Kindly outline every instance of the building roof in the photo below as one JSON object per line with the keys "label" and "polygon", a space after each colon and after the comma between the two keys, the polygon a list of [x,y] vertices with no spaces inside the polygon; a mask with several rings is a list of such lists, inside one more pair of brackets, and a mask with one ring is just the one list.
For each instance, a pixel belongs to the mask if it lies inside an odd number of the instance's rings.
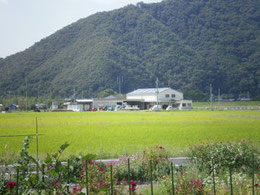
{"label": "building roof", "polygon": [[86,103],[93,102],[93,99],[77,99],[76,102],[81,103]]}
{"label": "building roof", "polygon": [[100,98],[103,99],[107,99],[105,100],[114,99],[120,99],[122,98],[112,95],[110,95],[104,98]]}
{"label": "building roof", "polygon": [[[152,94],[156,94],[157,90],[157,88],[145,88],[143,89],[138,89],[127,94],[128,95],[139,95]],[[172,88],[158,88],[158,93],[160,93],[166,90],[170,89]]]}

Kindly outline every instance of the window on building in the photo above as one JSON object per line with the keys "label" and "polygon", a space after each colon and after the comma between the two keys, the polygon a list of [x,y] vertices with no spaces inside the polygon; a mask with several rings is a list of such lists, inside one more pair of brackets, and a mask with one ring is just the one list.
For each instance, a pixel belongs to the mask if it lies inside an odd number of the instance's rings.
{"label": "window on building", "polygon": [[175,98],[175,94],[171,94],[171,97],[174,98]]}
{"label": "window on building", "polygon": [[188,106],[191,107],[191,103],[188,103]]}
{"label": "window on building", "polygon": [[169,98],[170,97],[169,94],[165,94],[165,98]]}
{"label": "window on building", "polygon": [[185,107],[186,107],[186,103],[183,103],[182,106]]}

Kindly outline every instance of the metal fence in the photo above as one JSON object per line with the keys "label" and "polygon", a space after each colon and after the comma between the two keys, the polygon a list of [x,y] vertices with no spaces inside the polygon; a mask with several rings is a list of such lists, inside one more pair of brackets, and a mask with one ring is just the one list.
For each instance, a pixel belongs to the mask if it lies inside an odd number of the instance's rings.
{"label": "metal fence", "polygon": [[[183,171],[183,166],[190,162],[188,158],[170,158],[169,161],[170,170],[171,184],[171,194],[176,195],[176,189],[175,185],[174,176],[178,171]],[[19,179],[20,174],[19,169],[15,169],[16,165],[11,165],[7,167],[1,166],[0,173],[4,174],[8,176],[10,180],[16,179],[16,194],[19,195],[19,186],[21,181]],[[98,160],[94,162],[102,163],[106,164],[110,169],[110,194],[113,195],[114,193],[114,188],[116,185],[115,181],[113,177],[113,162],[116,162],[116,160]],[[31,167],[36,167],[34,172],[37,176],[38,182],[45,182],[45,169],[44,164],[41,170],[34,164],[30,164]],[[153,169],[152,162],[150,159],[149,164],[149,180],[150,190],[151,195],[155,194],[154,193],[154,186],[155,178],[153,178]],[[255,194],[255,159],[258,158],[253,155],[251,164],[252,170],[251,178],[252,180],[252,186],[251,190],[253,195]],[[89,179],[89,170],[88,168],[89,162],[85,160],[85,182],[86,194],[89,194],[89,182],[91,182]],[[127,193],[131,195],[132,193],[130,181],[131,181],[131,175],[130,171],[131,167],[130,159],[128,157],[127,162],[127,178],[128,188],[129,188]],[[214,160],[212,157],[212,173],[213,189],[214,195],[218,194],[217,193],[216,184],[215,180],[216,176]],[[229,182],[230,194],[232,195],[234,194],[233,189],[233,180],[232,182],[233,167],[229,167]],[[67,192],[70,193],[70,187],[76,184],[71,183],[70,179],[62,182],[66,182],[67,188]],[[67,162],[62,162],[63,166],[67,166]],[[174,162],[179,162],[179,164],[174,165]]]}

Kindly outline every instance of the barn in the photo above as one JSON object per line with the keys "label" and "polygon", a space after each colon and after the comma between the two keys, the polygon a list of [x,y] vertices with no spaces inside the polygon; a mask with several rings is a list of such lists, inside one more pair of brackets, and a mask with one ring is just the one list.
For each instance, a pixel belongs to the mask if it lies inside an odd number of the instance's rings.
{"label": "barn", "polygon": [[165,109],[169,106],[170,106],[174,108],[182,110],[185,109],[191,109],[192,107],[192,101],[190,100],[184,100],[183,97],[183,93],[180,92],[176,90],[169,88],[146,88],[142,89],[138,89],[126,94],[126,98],[125,102],[129,105],[132,106],[136,106],[142,110],[149,109],[153,107],[155,105],[160,105],[161,109]]}

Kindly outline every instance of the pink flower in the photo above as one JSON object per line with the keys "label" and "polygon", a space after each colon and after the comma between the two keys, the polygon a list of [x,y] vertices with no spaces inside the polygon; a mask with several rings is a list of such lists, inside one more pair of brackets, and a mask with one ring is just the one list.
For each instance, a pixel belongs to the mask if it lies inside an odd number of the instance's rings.
{"label": "pink flower", "polygon": [[58,188],[60,187],[60,184],[58,180],[53,180],[52,182],[55,187]]}
{"label": "pink flower", "polygon": [[10,181],[6,183],[7,188],[9,188],[11,190],[15,187],[17,183],[14,181]]}

